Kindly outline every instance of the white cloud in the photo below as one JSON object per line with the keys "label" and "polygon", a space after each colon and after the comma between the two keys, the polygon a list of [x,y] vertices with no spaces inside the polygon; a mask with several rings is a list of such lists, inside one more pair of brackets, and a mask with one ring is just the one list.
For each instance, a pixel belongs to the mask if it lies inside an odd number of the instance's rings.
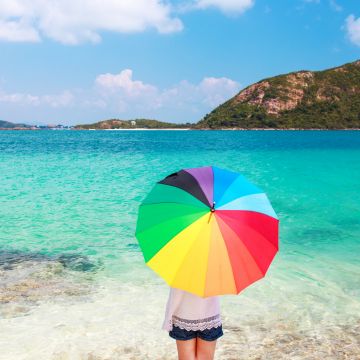
{"label": "white cloud", "polygon": [[66,107],[73,104],[74,97],[72,93],[69,91],[63,91],[62,93],[55,95],[48,95],[40,96],[40,103],[44,102],[52,107],[56,108],[59,107]]}
{"label": "white cloud", "polygon": [[99,42],[101,39],[100,32],[105,31],[124,33],[140,32],[151,28],[155,29],[160,33],[169,33],[182,30],[183,24],[178,18],[171,16],[171,6],[160,0],[67,0],[35,0],[31,1],[25,0],[0,0],[0,40],[15,41],[40,41],[40,35],[47,37],[65,44],[78,44],[82,42]]}
{"label": "white cloud", "polygon": [[206,77],[208,78],[204,78],[198,86],[201,94],[204,96],[204,101],[211,106],[217,106],[229,98],[233,96],[238,92],[240,88],[239,84],[235,81],[224,77],[218,78],[210,77]]}
{"label": "white cloud", "polygon": [[[204,77],[201,81],[194,83],[185,80],[166,88],[161,88],[135,78],[131,69],[125,69],[116,74],[107,73],[101,74],[94,79],[94,87],[85,89],[74,89],[64,91],[57,94],[41,95],[29,93],[0,91],[0,103],[2,108],[13,114],[21,112],[26,118],[29,114],[40,121],[47,123],[50,119],[41,114],[50,114],[50,118],[65,118],[65,122],[73,121],[77,123],[85,118],[85,123],[90,118],[97,120],[112,117],[130,118],[145,117],[169,121],[197,121],[214,108],[236,94],[240,89],[239,83],[226,77]],[[24,122],[24,117],[16,119]]]}
{"label": "white cloud", "polygon": [[133,80],[133,73],[131,69],[126,69],[117,74],[103,74],[98,76],[95,81],[102,99],[109,107],[113,106],[118,111],[124,112],[130,109],[157,110],[165,108],[172,109],[174,112],[179,110],[183,111],[188,108],[195,110],[204,108],[208,109],[218,105],[234,95],[239,91],[240,85],[235,81],[225,78],[206,77],[196,85],[185,80],[167,89],[160,89],[154,85],[148,84],[138,80]]}
{"label": "white cloud", "polygon": [[356,19],[354,15],[351,15],[347,17],[346,22],[346,28],[348,36],[351,42],[358,46],[360,46],[360,17]]}
{"label": "white cloud", "polygon": [[[97,76],[95,84],[102,101],[100,103],[102,107],[104,103],[108,106],[111,107],[117,111],[122,112],[126,111],[130,108],[136,108],[140,106],[144,109],[148,109],[155,108],[159,101],[160,92],[155,85],[147,84],[139,80],[133,80],[133,71],[130,69],[126,69],[117,74],[108,73]],[[99,100],[97,96],[97,103]]]}
{"label": "white cloud", "polygon": [[126,69],[117,74],[112,74],[108,73],[99,75],[95,80],[96,84],[100,86],[104,89],[114,92],[122,91],[122,92],[131,97],[137,97],[142,95],[145,93],[153,93],[157,91],[156,87],[149,84],[146,84],[141,81],[132,79],[133,73],[132,69]]}
{"label": "white cloud", "polygon": [[251,8],[254,4],[256,0],[196,0],[196,7],[201,8],[199,9],[204,9],[212,7],[217,8],[226,13],[235,13],[240,14]]}
{"label": "white cloud", "polygon": [[12,42],[39,42],[40,38],[39,34],[32,26],[28,24],[22,19],[18,21],[4,21],[0,19],[0,40]]}
{"label": "white cloud", "polygon": [[184,28],[181,20],[174,14],[193,10],[215,8],[227,14],[240,14],[251,8],[256,0],[185,0],[176,6],[167,0],[51,0],[0,0],[0,41],[37,42],[46,37],[64,44],[75,45],[85,42],[97,43],[101,41],[101,34],[105,32],[128,33],[141,32],[150,29],[154,29],[160,33],[171,33],[180,31]]}
{"label": "white cloud", "polygon": [[18,105],[43,106],[41,105],[49,106],[53,108],[66,107],[71,104],[74,98],[73,94],[69,91],[63,91],[62,93],[54,95],[37,95],[22,93],[7,93],[3,91],[0,91],[0,102],[13,104]]}

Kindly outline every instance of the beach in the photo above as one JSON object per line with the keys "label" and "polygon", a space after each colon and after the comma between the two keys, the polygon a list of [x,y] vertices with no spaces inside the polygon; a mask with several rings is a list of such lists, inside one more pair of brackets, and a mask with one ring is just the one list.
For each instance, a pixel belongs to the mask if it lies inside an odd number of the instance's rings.
{"label": "beach", "polygon": [[237,296],[223,296],[221,300],[224,335],[219,341],[216,359],[234,360],[251,359],[356,359],[360,352],[360,267],[358,259],[360,248],[359,192],[360,166],[360,136],[356,131],[48,131],[0,131],[0,187],[1,207],[0,226],[0,359],[8,360],[77,359],[101,360],[132,359],[176,359],[175,343],[161,328],[168,292],[168,286],[146,266],[134,235],[138,206],[154,184],[168,174],[183,168],[213,165],[240,172],[266,192],[280,220],[280,250],[264,279],[255,283]]}

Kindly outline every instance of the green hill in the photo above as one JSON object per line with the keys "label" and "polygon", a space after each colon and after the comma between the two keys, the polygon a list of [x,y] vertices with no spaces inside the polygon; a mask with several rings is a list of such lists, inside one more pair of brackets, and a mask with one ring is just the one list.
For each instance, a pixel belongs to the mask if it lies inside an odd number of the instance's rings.
{"label": "green hill", "polygon": [[334,68],[322,71],[299,71],[266,79],[249,86],[208,114],[193,127],[197,128],[208,128],[212,129],[221,128],[306,128],[333,129],[360,128],[360,59],[358,61]]}
{"label": "green hill", "polygon": [[2,120],[0,120],[0,129],[6,129],[23,128],[28,128],[31,126],[24,124],[18,124]]}
{"label": "green hill", "polygon": [[101,130],[110,129],[127,129],[142,128],[150,129],[173,128],[187,128],[191,126],[191,123],[183,124],[177,124],[148,119],[121,120],[119,119],[109,119],[111,120],[106,120],[91,124],[79,125],[75,126],[76,129],[97,129]]}

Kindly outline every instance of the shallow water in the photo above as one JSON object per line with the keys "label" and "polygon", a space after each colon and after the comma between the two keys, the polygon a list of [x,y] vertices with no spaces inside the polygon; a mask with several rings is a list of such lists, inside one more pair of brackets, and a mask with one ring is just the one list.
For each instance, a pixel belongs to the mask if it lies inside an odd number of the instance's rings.
{"label": "shallow water", "polygon": [[241,172],[267,193],[280,219],[280,250],[264,279],[254,284],[238,296],[226,296],[222,298],[224,337],[219,340],[217,359],[358,359],[360,352],[360,265],[358,258],[360,250],[360,132],[352,131],[135,131],[39,131],[26,132],[0,131],[0,333],[1,359],[175,359],[175,347],[172,340],[160,329],[168,291],[166,285],[145,266],[134,235],[138,205],[156,181],[181,168],[214,165]]}

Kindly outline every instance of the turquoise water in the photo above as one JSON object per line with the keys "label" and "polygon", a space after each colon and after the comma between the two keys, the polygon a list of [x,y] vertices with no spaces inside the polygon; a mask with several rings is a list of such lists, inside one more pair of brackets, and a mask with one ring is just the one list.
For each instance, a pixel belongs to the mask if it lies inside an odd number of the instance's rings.
{"label": "turquoise water", "polygon": [[[10,335],[15,325],[35,329],[36,344],[24,331],[21,343],[33,344],[34,358],[38,358],[44,344],[41,335],[43,331],[54,331],[53,342],[44,358],[60,358],[79,359],[92,351],[100,358],[126,358],[124,354],[139,354],[133,358],[159,358],[174,345],[159,331],[150,342],[144,333],[131,337],[115,335],[104,350],[89,350],[93,344],[104,343],[98,326],[88,341],[75,345],[69,340],[66,344],[56,325],[60,318],[65,328],[78,334],[80,329],[70,324],[76,314],[83,314],[77,322],[84,330],[90,320],[100,319],[95,309],[111,308],[113,319],[108,317],[104,331],[119,332],[119,319],[125,319],[122,328],[132,327],[141,322],[142,317],[154,323],[146,325],[152,329],[161,326],[162,308],[166,299],[166,286],[145,266],[134,236],[138,206],[155,182],[181,168],[214,165],[242,173],[266,192],[280,220],[280,250],[265,279],[253,285],[238,297],[223,297],[224,322],[229,330],[218,349],[222,359],[262,358],[277,359],[290,350],[281,343],[270,341],[286,334],[293,337],[286,344],[291,349],[303,349],[304,353],[294,354],[293,358],[305,358],[314,351],[311,345],[331,358],[343,358],[336,352],[341,338],[347,344],[345,356],[360,351],[360,340],[356,332],[360,327],[360,132],[356,131],[6,131],[0,131],[0,291],[0,318],[11,353],[6,358],[21,358],[26,350],[16,346],[16,337]],[[162,350],[154,350],[151,344],[161,337],[163,342]],[[272,331],[263,333],[252,325],[261,318],[261,327]],[[41,313],[54,321],[41,325]],[[147,294],[147,306],[142,306],[142,294]],[[62,308],[69,317],[59,316]]]}

